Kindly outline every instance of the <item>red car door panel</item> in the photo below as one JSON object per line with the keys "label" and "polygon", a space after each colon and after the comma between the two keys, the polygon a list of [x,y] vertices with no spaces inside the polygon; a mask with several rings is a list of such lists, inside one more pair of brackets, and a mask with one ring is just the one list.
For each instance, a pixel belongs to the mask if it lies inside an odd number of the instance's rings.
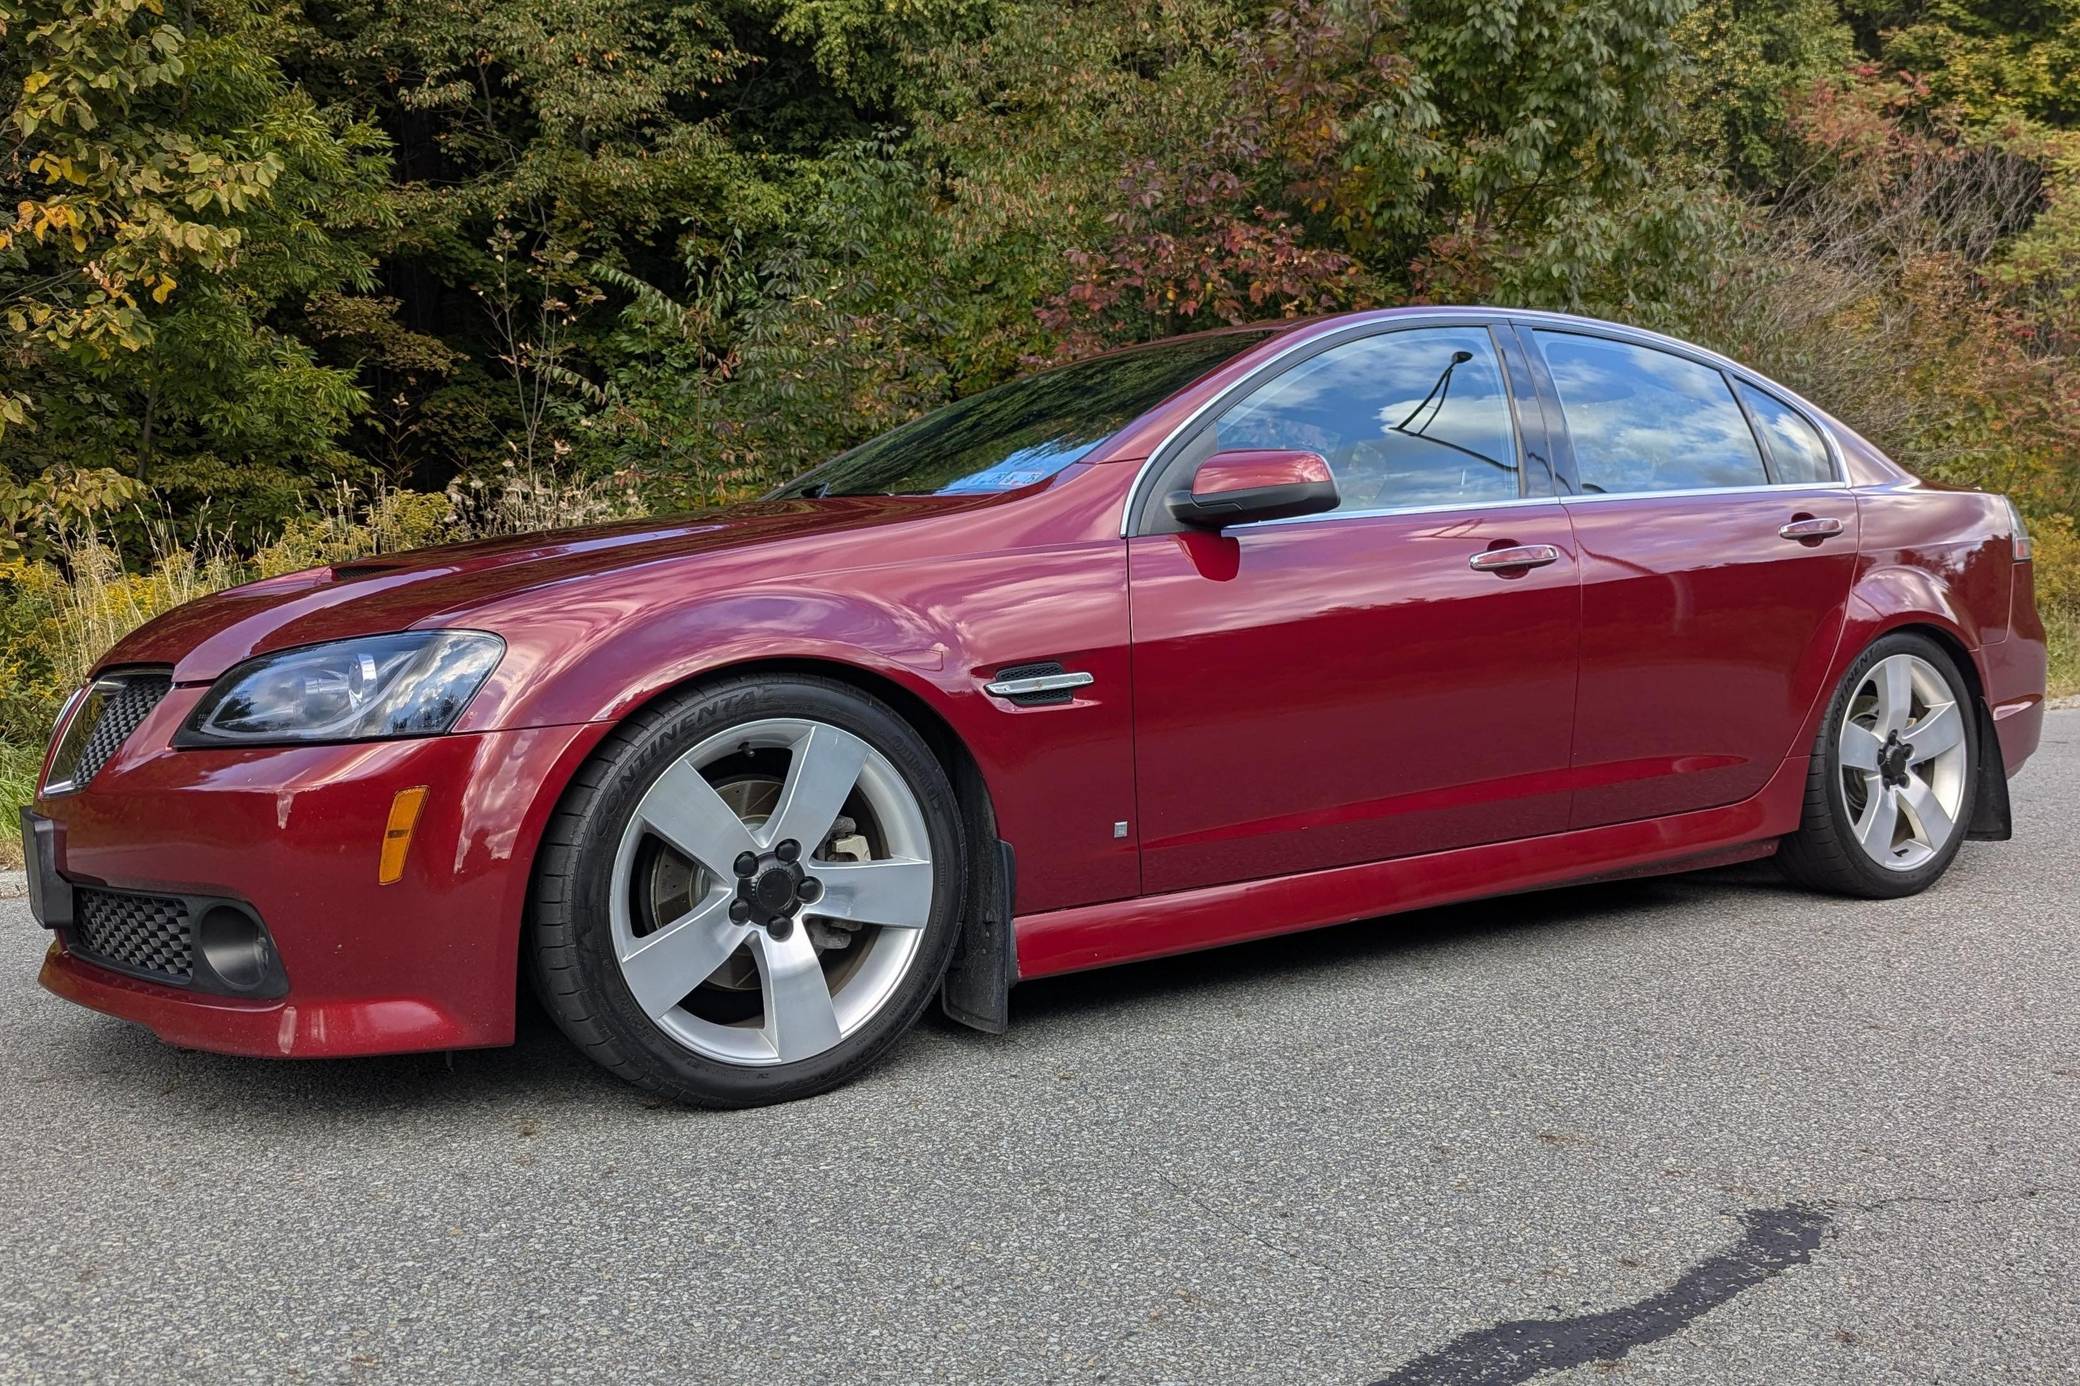
{"label": "red car door panel", "polygon": [[[1645,496],[1568,502],[1582,565],[1582,659],[1574,754],[1579,786],[1571,825],[1581,827],[1677,813],[1737,801],[1759,790],[1788,753],[1825,681],[1841,633],[1845,604],[1857,559],[1854,494],[1841,487],[1805,490],[1763,490],[1680,497]],[[1841,531],[1823,539],[1784,539],[1782,526],[1813,518],[1839,520]]]}
{"label": "red car door panel", "polygon": [[[1562,830],[1569,814],[1566,778],[1579,603],[1571,532],[1558,502],[1434,513],[1365,516],[1253,527],[1228,535],[1172,534],[1137,537],[1130,546],[1143,887],[1150,893],[1298,872]],[[1500,574],[1473,570],[1468,559],[1494,547],[1552,545],[1557,562]]]}
{"label": "red car door panel", "polygon": [[1307,449],[1328,462],[1340,508],[1307,518],[1180,533],[1158,513],[1128,548],[1135,681],[1136,776],[1144,891],[1154,893],[1284,875],[1558,831],[1568,822],[1568,753],[1580,622],[1573,532],[1544,467],[1544,416],[1516,381],[1522,361],[1480,321],[1354,335],[1325,343],[1221,405],[1182,445],[1164,484],[1188,486],[1194,458],[1234,449]]}
{"label": "red car door panel", "polygon": [[1858,549],[1855,495],[1834,479],[1835,463],[1819,433],[1781,400],[1729,375],[1720,363],[1673,347],[1619,339],[1593,330],[1540,328],[1525,332],[1550,409],[1566,425],[1558,448],[1581,567],[1582,641],[1573,759],[1577,789],[1570,825],[1578,828],[1682,813],[1738,801],[1759,791],[1788,754],[1823,683],[1840,634]]}

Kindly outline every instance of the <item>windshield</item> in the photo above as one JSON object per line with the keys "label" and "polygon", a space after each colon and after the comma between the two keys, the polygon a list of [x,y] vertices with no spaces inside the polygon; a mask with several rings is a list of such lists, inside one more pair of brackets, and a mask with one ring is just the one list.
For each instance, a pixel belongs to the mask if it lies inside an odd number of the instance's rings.
{"label": "windshield", "polygon": [[1226,333],[1139,349],[1060,367],[952,403],[871,440],[784,485],[773,495],[966,494],[1013,490],[1054,476],[1136,417],[1223,362],[1261,343],[1269,332]]}

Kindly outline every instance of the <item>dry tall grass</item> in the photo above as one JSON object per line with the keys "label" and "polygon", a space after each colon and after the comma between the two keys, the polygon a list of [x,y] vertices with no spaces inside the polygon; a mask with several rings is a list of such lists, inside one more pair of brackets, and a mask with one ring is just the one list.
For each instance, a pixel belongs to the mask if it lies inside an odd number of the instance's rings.
{"label": "dry tall grass", "polygon": [[[59,706],[109,648],[148,620],[183,603],[244,581],[375,554],[628,517],[642,512],[631,490],[617,483],[587,483],[529,477],[516,471],[498,484],[436,495],[381,487],[370,495],[339,487],[287,526],[279,537],[246,559],[215,535],[182,544],[167,525],[147,524],[147,541],[127,554],[102,530],[71,530],[55,535],[52,560],[0,562],[0,806],[12,823],[15,806],[33,797],[35,772]],[[12,833],[0,833],[0,868],[20,866],[19,847]]]}

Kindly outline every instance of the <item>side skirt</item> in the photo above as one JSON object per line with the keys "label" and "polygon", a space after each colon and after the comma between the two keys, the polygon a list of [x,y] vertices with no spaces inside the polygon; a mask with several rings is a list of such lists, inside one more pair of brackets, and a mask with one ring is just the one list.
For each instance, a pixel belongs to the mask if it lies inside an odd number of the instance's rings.
{"label": "side skirt", "polygon": [[1738,803],[1660,819],[1610,825],[1285,877],[1248,881],[1025,916],[1016,920],[1017,976],[1027,979],[1159,957],[1462,901],[1607,877],[1735,859],[1734,849],[1768,843],[1798,827],[1810,757],[1789,757],[1758,794]]}

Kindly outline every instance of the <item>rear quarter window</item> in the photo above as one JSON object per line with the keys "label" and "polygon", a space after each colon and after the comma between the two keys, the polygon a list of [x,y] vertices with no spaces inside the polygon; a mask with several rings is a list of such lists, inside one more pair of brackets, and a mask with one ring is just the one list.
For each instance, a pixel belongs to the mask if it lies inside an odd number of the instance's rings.
{"label": "rear quarter window", "polygon": [[1738,387],[1741,398],[1748,408],[1767,445],[1775,478],[1780,483],[1826,482],[1834,479],[1833,463],[1824,441],[1814,427],[1787,404],[1767,392],[1742,382]]}

